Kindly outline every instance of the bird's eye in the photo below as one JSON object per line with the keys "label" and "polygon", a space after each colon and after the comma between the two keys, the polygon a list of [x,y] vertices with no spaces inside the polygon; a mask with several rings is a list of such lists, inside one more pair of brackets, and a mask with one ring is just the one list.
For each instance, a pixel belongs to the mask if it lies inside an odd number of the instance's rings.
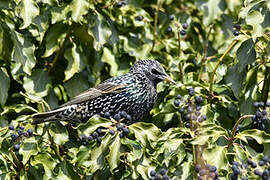
{"label": "bird's eye", "polygon": [[158,75],[162,75],[162,73],[157,70],[153,68],[152,71],[151,69],[152,74]]}

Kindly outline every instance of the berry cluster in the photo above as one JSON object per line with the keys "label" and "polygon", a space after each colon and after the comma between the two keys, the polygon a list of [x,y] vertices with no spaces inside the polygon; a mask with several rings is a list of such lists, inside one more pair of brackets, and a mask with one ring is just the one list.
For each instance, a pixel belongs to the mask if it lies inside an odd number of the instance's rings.
{"label": "berry cluster", "polygon": [[14,143],[15,143],[13,147],[13,150],[18,151],[20,147],[21,142],[19,141],[24,137],[29,137],[33,135],[33,129],[30,128],[25,131],[25,127],[23,125],[19,126],[16,129],[12,123],[9,127],[9,130],[15,131],[11,134],[11,138]]}
{"label": "berry cluster", "polygon": [[202,115],[200,111],[202,107],[201,106],[203,99],[201,96],[195,96],[195,91],[193,88],[189,88],[188,90],[189,96],[187,100],[183,100],[183,98],[181,95],[177,95],[175,100],[174,103],[175,107],[180,107],[178,110],[178,111],[188,122],[184,125],[188,128],[190,128],[190,121],[191,119],[194,123],[194,125],[197,123],[202,122],[206,120],[206,115]]}
{"label": "berry cluster", "polygon": [[[252,159],[248,159],[247,162],[248,163],[244,163],[240,164],[239,162],[232,162],[232,170],[234,172],[230,175],[230,179],[232,180],[236,180],[241,177],[242,177],[243,180],[247,180],[249,175],[253,175],[258,176],[264,180],[268,180],[270,177],[270,159],[268,156],[264,156],[258,163],[254,162]],[[259,168],[258,166],[259,164]]]}
{"label": "berry cluster", "polygon": [[234,24],[233,27],[234,30],[233,31],[234,36],[238,36],[240,33],[241,26],[238,24]]}
{"label": "berry cluster", "polygon": [[158,172],[160,173],[158,173],[154,170],[150,171],[150,180],[168,180],[170,179],[168,175],[167,174],[167,170],[163,168]]}
{"label": "berry cluster", "polygon": [[269,109],[270,105],[270,102],[265,102],[267,103],[261,102],[254,102],[253,106],[256,108],[257,108],[257,110],[255,114],[252,118],[255,128],[257,128],[261,130],[263,130],[265,127],[265,123],[267,123],[268,122],[270,118],[267,116],[269,116],[269,112],[268,114],[267,109]]}
{"label": "berry cluster", "polygon": [[201,164],[197,164],[195,167],[195,170],[198,174],[198,178],[199,180],[204,179],[206,178],[204,177],[210,177],[212,179],[216,180],[220,179],[218,177],[219,175],[216,167],[214,166],[212,166],[208,164],[204,165],[206,166],[204,167],[203,168]]}
{"label": "berry cluster", "polygon": [[[183,36],[186,35],[186,31],[188,27],[188,25],[189,24],[186,23],[182,24],[182,28],[184,29],[180,30],[180,34]],[[170,26],[168,27],[167,27],[166,31],[167,33],[171,33],[172,32],[172,28]],[[170,21],[173,21],[175,19],[174,15],[170,15],[169,18]]]}
{"label": "berry cluster", "polygon": [[123,121],[131,121],[131,116],[124,111],[121,111],[117,113],[112,117],[110,113],[109,112],[105,112],[102,116],[103,117],[112,120],[114,123],[110,128],[100,127],[90,135],[89,136],[82,134],[84,135],[80,135],[80,140],[82,143],[82,145],[87,146],[91,141],[95,140],[99,143],[103,142],[102,141],[103,136],[108,132],[108,133],[113,136],[114,134],[115,136],[116,130],[119,131],[119,137],[122,138],[128,137],[129,133],[130,135],[130,130],[129,130],[127,125],[124,125],[120,122]]}
{"label": "berry cluster", "polygon": [[117,2],[116,6],[118,7],[116,8],[120,8],[125,5],[126,5],[126,2],[124,1],[120,1],[118,2]]}

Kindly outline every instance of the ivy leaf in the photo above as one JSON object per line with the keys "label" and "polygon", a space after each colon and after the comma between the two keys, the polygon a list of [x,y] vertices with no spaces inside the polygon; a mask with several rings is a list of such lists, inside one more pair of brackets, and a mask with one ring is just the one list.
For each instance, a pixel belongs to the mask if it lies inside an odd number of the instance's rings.
{"label": "ivy leaf", "polygon": [[30,158],[30,157],[38,154],[37,143],[38,142],[36,142],[34,137],[29,138],[24,140],[23,148],[20,148],[19,153],[24,156],[23,157],[22,163],[24,164],[28,163],[27,162]]}
{"label": "ivy leaf", "polygon": [[2,70],[5,70],[0,68],[0,85],[1,83],[0,90],[0,104],[3,105],[4,105],[8,97],[8,91],[10,87],[10,79],[6,72]]}
{"label": "ivy leaf", "polygon": [[45,97],[48,93],[49,89],[51,85],[51,81],[47,71],[45,71],[41,69],[35,69],[30,77],[26,76],[24,78],[24,82],[23,86],[27,93],[38,97]]}
{"label": "ivy leaf", "polygon": [[36,3],[32,0],[23,0],[20,5],[20,9],[19,13],[23,20],[24,21],[20,28],[21,29],[23,29],[27,27],[33,22],[35,17],[39,15],[39,9]]}
{"label": "ivy leaf", "polygon": [[245,130],[237,134],[235,137],[236,138],[240,139],[246,142],[247,142],[246,137],[250,137],[256,140],[259,144],[270,143],[270,135],[265,133],[265,132],[260,130],[254,129],[248,129],[250,130]]}
{"label": "ivy leaf", "polygon": [[110,168],[111,171],[113,172],[114,169],[118,167],[120,160],[120,149],[121,143],[119,135],[117,134],[111,143],[112,143],[109,147],[110,151],[107,156],[108,161]]}
{"label": "ivy leaf", "polygon": [[34,67],[36,63],[36,59],[34,53],[35,48],[33,44],[25,37],[21,34],[14,31],[12,31],[11,34],[11,38],[14,44],[14,47],[12,53],[12,60],[16,62],[19,67],[22,67],[23,71],[27,73],[29,75],[31,75],[32,68]]}
{"label": "ivy leaf", "polygon": [[89,2],[85,0],[82,0],[78,1],[72,1],[71,5],[70,6],[72,14],[72,18],[75,22],[79,22],[83,20],[84,20],[83,15],[87,14],[88,12],[89,6]]}
{"label": "ivy leaf", "polygon": [[72,48],[69,49],[65,51],[64,56],[68,61],[68,65],[66,70],[65,71],[65,77],[64,81],[66,81],[70,79],[76,73],[80,72],[83,68],[85,66],[84,62],[86,61],[86,57],[81,54],[78,49],[75,43],[74,43]]}
{"label": "ivy leaf", "polygon": [[117,64],[114,56],[109,49],[105,47],[103,50],[103,54],[101,59],[103,63],[104,62],[109,64],[111,68],[110,69],[110,74],[111,76],[115,76],[119,74],[117,74],[118,70],[118,64]]}
{"label": "ivy leaf", "polygon": [[62,145],[69,140],[68,132],[67,132],[66,128],[59,123],[54,123],[49,130],[49,132],[55,144],[60,145]]}
{"label": "ivy leaf", "polygon": [[254,44],[251,38],[242,43],[240,47],[239,47],[237,51],[238,67],[238,71],[241,73],[245,68],[248,64],[250,64],[256,60],[256,52],[254,48]]}
{"label": "ivy leaf", "polygon": [[31,159],[31,164],[34,166],[38,164],[41,164],[44,168],[45,172],[45,176],[48,177],[52,177],[53,173],[53,171],[57,163],[56,162],[54,158],[53,159],[49,153],[41,153],[43,154],[38,154],[35,156],[34,157],[32,161]]}
{"label": "ivy leaf", "polygon": [[228,169],[226,168],[228,165],[228,161],[226,155],[227,151],[227,147],[225,146],[215,146],[214,148],[206,149],[206,150],[203,154],[204,158],[207,159],[207,163],[213,165],[214,165],[218,168],[216,169]]}
{"label": "ivy leaf", "polygon": [[264,18],[260,12],[256,11],[251,11],[246,18],[246,20],[247,24],[251,25],[253,27],[253,31],[252,36],[255,40],[256,37],[259,37],[263,35],[264,31],[261,24],[264,20]]}

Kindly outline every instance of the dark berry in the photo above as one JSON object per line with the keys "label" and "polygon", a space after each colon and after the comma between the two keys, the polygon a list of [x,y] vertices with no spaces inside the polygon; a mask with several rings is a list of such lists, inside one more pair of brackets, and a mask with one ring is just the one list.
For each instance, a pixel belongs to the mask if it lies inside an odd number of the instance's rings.
{"label": "dark berry", "polygon": [[237,180],[239,178],[236,176],[239,176],[235,174],[231,174],[230,178],[232,179],[230,180]]}
{"label": "dark berry", "polygon": [[195,92],[193,88],[189,88],[188,91],[190,96],[194,96]]}
{"label": "dark berry", "polygon": [[190,123],[186,123],[185,126],[186,128],[190,128]]}
{"label": "dark berry", "polygon": [[102,142],[102,137],[98,136],[100,137],[97,137],[97,142],[100,143]]}
{"label": "dark berry", "polygon": [[125,136],[125,135],[122,131],[119,135],[120,138],[124,138]]}
{"label": "dark berry", "polygon": [[243,162],[242,166],[245,170],[248,166],[248,164],[244,163]]}
{"label": "dark berry", "polygon": [[87,139],[89,140],[87,141],[92,141],[94,139],[93,136],[90,135]]}
{"label": "dark berry", "polygon": [[12,134],[11,136],[12,140],[16,140],[18,137],[18,135],[16,134]]}
{"label": "dark berry", "polygon": [[169,180],[169,176],[167,175],[163,175],[162,178],[162,180]]}
{"label": "dark berry", "polygon": [[260,160],[258,164],[260,165],[258,166],[264,166],[265,162],[262,160]]}
{"label": "dark berry", "polygon": [[210,172],[214,172],[218,169],[214,166],[210,166],[209,169]]}
{"label": "dark berry", "polygon": [[184,108],[180,108],[178,111],[180,111],[178,112],[182,114],[185,110]]}
{"label": "dark berry", "polygon": [[123,1],[119,1],[121,2],[117,2],[116,6],[119,8],[120,8],[124,5],[127,4]]}
{"label": "dark berry", "polygon": [[30,136],[33,135],[33,131],[32,128],[29,128],[27,131]]}
{"label": "dark berry", "polygon": [[259,107],[264,107],[264,102],[259,102]]}
{"label": "dark berry", "polygon": [[82,145],[87,146],[88,144],[88,142],[87,141],[83,141],[82,144]]}
{"label": "dark berry", "polygon": [[249,166],[250,165],[253,163],[252,159],[248,158],[247,163],[248,161]]}
{"label": "dark berry", "polygon": [[182,97],[179,93],[176,97],[178,99],[182,99]]}
{"label": "dark berry", "polygon": [[170,27],[169,26],[166,30],[167,33],[171,33],[172,32],[172,28]]}
{"label": "dark berry", "polygon": [[120,114],[115,114],[113,118],[117,121],[119,121],[121,118]]}
{"label": "dark berry", "polygon": [[199,172],[200,176],[202,176],[206,175],[207,171],[205,169],[201,169]]}
{"label": "dark berry", "polygon": [[264,156],[262,159],[266,164],[270,159],[269,160],[268,156]]}
{"label": "dark berry", "polygon": [[118,126],[116,126],[118,131],[124,130],[123,129],[123,125],[119,124],[116,125]]}
{"label": "dark berry", "polygon": [[201,164],[196,164],[195,169],[196,172],[199,172],[201,169],[202,168]]}
{"label": "dark berry", "polygon": [[261,172],[257,169],[255,169],[254,172],[255,175],[262,176],[262,172]]}
{"label": "dark berry", "polygon": [[165,175],[167,171],[165,170],[167,169],[162,168],[160,171],[161,176],[162,175]]}
{"label": "dark berry", "polygon": [[263,116],[262,119],[261,119],[263,123],[266,123],[268,121],[268,117],[267,116]]}
{"label": "dark berry", "polygon": [[169,18],[170,21],[174,20],[174,15],[170,15]]}
{"label": "dark berry", "polygon": [[234,24],[233,27],[234,28],[239,31],[241,27],[240,24]]}
{"label": "dark berry", "polygon": [[150,172],[150,176],[155,176],[156,175],[156,171],[155,170],[151,170]]}
{"label": "dark berry", "polygon": [[138,16],[137,17],[136,15],[135,20],[140,21],[144,20],[142,19],[144,18],[140,15]]}
{"label": "dark berry", "polygon": [[191,113],[193,111],[192,107],[188,107],[187,110],[188,113]]}
{"label": "dark berry", "polygon": [[23,132],[23,134],[26,138],[27,137],[29,136],[28,132]]}
{"label": "dark berry", "polygon": [[183,29],[187,29],[188,28],[188,24],[186,23],[185,23],[182,25]]}
{"label": "dark berry", "polygon": [[268,101],[267,103],[266,101],[266,105],[265,103],[266,107],[270,107],[270,101]]}
{"label": "dark berry", "polygon": [[127,117],[127,113],[125,111],[121,111],[120,114],[121,117]]}
{"label": "dark berry", "polygon": [[127,121],[131,121],[132,119],[130,115],[128,114],[127,113],[126,119]]}
{"label": "dark berry", "polygon": [[259,111],[257,111],[256,114],[257,118],[261,118],[262,117],[262,113]]}
{"label": "dark berry", "polygon": [[209,175],[211,179],[214,179],[216,176],[215,172],[210,172]]}
{"label": "dark berry", "polygon": [[200,96],[196,96],[195,99],[196,104],[199,104],[203,102],[203,98]]}
{"label": "dark berry", "polygon": [[80,140],[84,142],[87,141],[88,137],[85,135],[80,135]]}
{"label": "dark berry", "polygon": [[267,111],[265,110],[263,110],[262,113],[262,115],[267,115]]}
{"label": "dark berry", "polygon": [[197,104],[196,109],[197,111],[201,110],[202,107],[198,105]]}
{"label": "dark berry", "polygon": [[13,147],[14,150],[17,151],[20,149],[20,145],[19,144],[15,144]]}
{"label": "dark berry", "polygon": [[259,102],[254,102],[253,105],[256,109],[257,108],[259,107]]}
{"label": "dark berry", "polygon": [[160,174],[156,174],[155,176],[155,180],[161,180],[162,176]]}
{"label": "dark berry", "polygon": [[180,33],[182,36],[186,35],[186,31],[185,30],[181,30]]}
{"label": "dark berry", "polygon": [[177,100],[174,100],[174,104],[177,108],[180,104],[181,103]]}
{"label": "dark berry", "polygon": [[124,127],[123,130],[123,131],[127,136],[130,132],[129,129]]}
{"label": "dark berry", "polygon": [[238,36],[240,33],[240,32],[236,30],[234,31],[233,32],[234,36]]}
{"label": "dark berry", "polygon": [[242,180],[248,180],[248,179],[245,175],[244,177],[243,175]]}
{"label": "dark berry", "polygon": [[22,135],[23,134],[23,130],[20,129],[17,131],[19,135]]}
{"label": "dark berry", "polygon": [[105,112],[104,117],[109,119],[110,117],[110,113],[109,112]]}
{"label": "dark berry", "polygon": [[190,120],[191,115],[190,114],[186,114],[185,118],[186,120]]}
{"label": "dark berry", "polygon": [[112,129],[110,129],[109,132],[112,136],[113,135],[115,134],[115,131]]}
{"label": "dark berry", "polygon": [[99,128],[95,131],[100,135],[103,133],[101,128]]}
{"label": "dark berry", "polygon": [[11,124],[9,127],[9,130],[14,130],[14,125]]}
{"label": "dark berry", "polygon": [[197,116],[198,116],[202,113],[200,111],[196,111],[195,114]]}
{"label": "dark berry", "polygon": [[95,139],[96,138],[100,136],[99,135],[97,132],[93,132],[92,135]]}
{"label": "dark berry", "polygon": [[24,130],[24,126],[22,125],[23,126],[19,126],[19,129]]}
{"label": "dark berry", "polygon": [[265,125],[261,123],[260,125],[259,123],[258,129],[263,130],[264,130],[265,126]]}
{"label": "dark berry", "polygon": [[258,120],[257,119],[256,115],[253,115],[251,119],[254,121]]}

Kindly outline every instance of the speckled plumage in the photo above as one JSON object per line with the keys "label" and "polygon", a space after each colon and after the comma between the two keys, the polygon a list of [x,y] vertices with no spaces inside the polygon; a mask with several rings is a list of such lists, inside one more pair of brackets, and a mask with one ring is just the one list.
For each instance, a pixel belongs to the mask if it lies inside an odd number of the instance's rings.
{"label": "speckled plumage", "polygon": [[140,61],[137,61],[127,74],[111,78],[105,81],[99,85],[84,92],[77,96],[73,99],[54,110],[48,112],[36,114],[33,117],[35,124],[48,121],[59,120],[75,122],[85,122],[92,116],[96,114],[102,115],[106,112],[109,112],[112,116],[120,111],[124,111],[131,116],[131,121],[126,123],[135,122],[139,120],[147,113],[151,110],[157,98],[156,87],[157,83],[165,79],[172,81],[158,62],[154,60],[144,60]]}

